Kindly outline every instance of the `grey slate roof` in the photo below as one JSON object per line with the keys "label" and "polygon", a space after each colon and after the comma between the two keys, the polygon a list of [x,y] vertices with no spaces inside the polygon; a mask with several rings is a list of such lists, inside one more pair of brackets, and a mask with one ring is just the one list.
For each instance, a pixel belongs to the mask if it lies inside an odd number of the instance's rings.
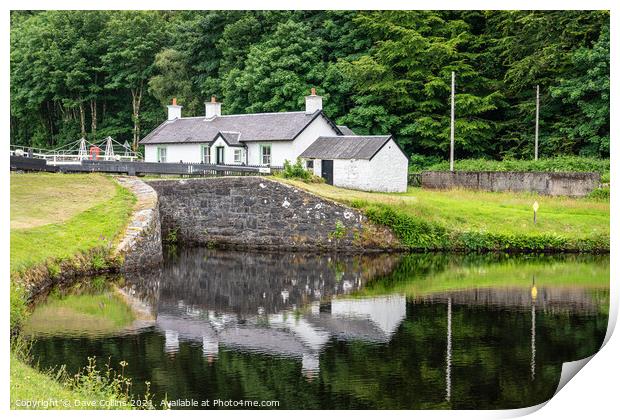
{"label": "grey slate roof", "polygon": [[342,125],[337,125],[338,129],[342,132],[342,134],[346,136],[351,135],[356,135],[351,129],[346,126]]}
{"label": "grey slate roof", "polygon": [[220,134],[226,142],[227,143],[231,146],[243,146],[243,144],[239,142],[240,137],[242,133],[236,132],[222,131],[224,132],[220,132]]}
{"label": "grey slate roof", "polygon": [[305,150],[300,156],[301,158],[312,159],[363,159],[370,160],[391,138],[390,134],[383,136],[340,136],[320,137]]}
{"label": "grey slate roof", "polygon": [[322,115],[338,131],[335,125],[320,111],[310,114],[302,112],[287,112],[234,115],[226,115],[207,120],[203,117],[183,118],[167,121],[163,123],[141,140],[139,144],[149,144],[211,142],[221,132],[234,132],[239,133],[236,142],[257,141],[291,141],[316,118]]}

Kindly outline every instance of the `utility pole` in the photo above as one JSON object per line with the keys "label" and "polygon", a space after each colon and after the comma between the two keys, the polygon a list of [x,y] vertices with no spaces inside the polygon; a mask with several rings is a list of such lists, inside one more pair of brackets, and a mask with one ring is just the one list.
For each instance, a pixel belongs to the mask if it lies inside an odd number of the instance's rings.
{"label": "utility pole", "polygon": [[455,108],[454,98],[455,94],[455,72],[453,71],[451,75],[451,112],[450,135],[450,171],[454,171],[454,130]]}
{"label": "utility pole", "polygon": [[536,105],[535,126],[535,153],[534,160],[537,161],[538,159],[538,151],[539,131],[539,107],[540,109],[539,99],[540,95],[539,94],[539,85],[537,85],[536,88]]}

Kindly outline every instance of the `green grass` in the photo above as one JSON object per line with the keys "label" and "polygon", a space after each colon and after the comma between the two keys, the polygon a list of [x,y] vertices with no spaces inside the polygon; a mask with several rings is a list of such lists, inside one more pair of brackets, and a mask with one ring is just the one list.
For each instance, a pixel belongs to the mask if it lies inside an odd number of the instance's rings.
{"label": "green grass", "polygon": [[[92,188],[102,188],[109,193],[105,196],[98,196],[92,206],[64,221],[56,221],[53,211],[39,217],[45,219],[48,223],[30,228],[11,228],[11,238],[10,263],[12,272],[20,271],[49,260],[57,260],[70,258],[81,252],[85,252],[97,248],[106,248],[111,246],[116,238],[123,230],[131,213],[135,198],[129,191],[117,185],[109,178],[102,176],[80,177],[82,184]],[[33,213],[41,214],[36,202],[38,196],[45,196],[45,190],[38,189],[30,193],[30,197],[26,198],[29,179],[16,176],[12,178],[12,188],[22,191],[14,201],[11,195],[11,208],[28,204]],[[45,177],[50,183],[50,190],[57,194],[64,190],[72,198],[71,192],[77,181],[71,178],[75,175],[55,175],[53,178]],[[14,210],[23,219],[27,219],[27,209]],[[90,198],[88,196],[83,199],[88,202]],[[63,206],[59,201],[58,206]]]}
{"label": "green grass", "polygon": [[[469,190],[455,190],[445,191],[411,188],[405,193],[376,193],[348,190],[324,184],[313,184],[292,180],[281,180],[321,196],[359,208],[364,211],[371,221],[390,227],[406,246],[412,249],[429,250],[556,250],[579,251],[605,251],[609,249],[610,220],[609,201],[602,200],[541,196],[531,193],[488,192]],[[533,223],[532,203],[539,201],[537,224]]]}
{"label": "green grass", "polygon": [[[84,402],[106,402],[103,404],[99,403],[95,408],[100,409],[129,409],[130,405],[118,405],[119,403],[124,404],[123,400],[110,389],[89,389],[85,387],[74,389],[60,382],[58,376],[51,373],[44,373],[30,366],[11,351],[10,362],[10,409],[29,409],[23,406],[26,402],[34,403],[38,402],[39,406],[33,409],[92,409],[93,407],[83,406]],[[52,401],[57,401],[56,405],[52,406]]]}
{"label": "green grass", "polygon": [[108,178],[99,174],[75,174],[69,175],[50,173],[17,173],[11,172],[11,203],[10,216],[12,229],[21,228],[30,228],[51,223],[61,223],[86,210],[113,197],[115,193],[115,183]]}
{"label": "green grass", "polygon": [[[61,261],[70,261],[79,254],[95,251],[108,252],[118,239],[119,234],[123,232],[135,202],[135,196],[108,177],[96,174],[87,175],[47,174],[11,174],[11,200],[10,265],[11,277],[45,263],[51,274],[59,274]],[[41,372],[28,365],[26,358],[11,350],[11,408],[17,408],[17,400],[41,401],[50,399],[67,400],[69,405],[54,408],[79,408],[74,405],[75,400],[92,401],[122,401],[114,387],[100,386],[89,377],[71,386],[50,373]],[[118,328],[129,320],[128,308],[119,304],[115,298],[102,302],[101,297],[76,296],[66,298],[67,311],[83,322],[90,321],[100,327]],[[10,294],[11,328],[14,333],[28,317],[24,291],[11,280]],[[55,303],[52,298],[50,311],[41,315],[51,320]],[[97,265],[103,253],[93,253],[93,266]]]}

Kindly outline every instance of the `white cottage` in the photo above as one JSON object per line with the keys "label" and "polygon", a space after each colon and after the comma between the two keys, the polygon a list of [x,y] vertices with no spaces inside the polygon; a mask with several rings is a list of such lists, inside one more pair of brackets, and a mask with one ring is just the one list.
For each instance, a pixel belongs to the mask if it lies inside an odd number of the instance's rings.
{"label": "white cottage", "polygon": [[[182,117],[182,106],[176,104],[176,99],[168,108],[168,119],[140,141],[145,146],[145,162],[174,162],[281,167],[286,160],[294,162],[300,157],[307,159],[307,164],[317,175],[324,176],[328,182],[338,186],[373,191],[405,191],[407,179],[407,159],[391,136],[356,136],[348,127],[335,125],[322,111],[322,97],[317,95],[313,87],[310,95],[305,97],[305,111],[289,112],[225,115],[221,114],[222,105],[213,96],[210,102],[205,102],[205,117]],[[351,153],[339,153],[340,148],[348,149]],[[333,173],[330,169],[329,162],[333,162]]]}
{"label": "white cottage", "polygon": [[407,188],[408,158],[391,136],[364,136],[349,135],[345,136],[330,136],[320,137],[299,156],[307,161],[307,167],[312,169],[315,175],[322,176],[330,184],[341,187],[369,191],[392,192],[405,192]]}
{"label": "white cottage", "polygon": [[221,115],[221,105],[213,96],[210,102],[205,102],[205,117],[181,117],[182,107],[173,100],[173,104],[168,106],[168,119],[139,142],[145,146],[145,162],[174,162],[240,165],[283,166],[285,159],[294,162],[305,149],[320,136],[335,135],[343,135],[340,130],[322,111],[322,97],[317,95],[313,89],[312,94],[306,97],[306,111],[232,115]]}

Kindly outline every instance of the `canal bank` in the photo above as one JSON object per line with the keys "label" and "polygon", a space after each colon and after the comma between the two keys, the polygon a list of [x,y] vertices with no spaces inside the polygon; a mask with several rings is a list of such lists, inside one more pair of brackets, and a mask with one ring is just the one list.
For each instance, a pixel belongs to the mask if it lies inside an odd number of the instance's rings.
{"label": "canal bank", "polygon": [[[543,196],[534,193],[490,192],[458,189],[446,190],[428,190],[410,187],[406,193],[377,193],[349,190],[320,183],[310,183],[288,179],[278,180],[295,187],[354,208],[375,225],[389,228],[399,241],[402,248],[416,252],[507,252],[524,253],[537,252],[556,253],[560,252],[577,253],[608,253],[610,248],[610,220],[609,199],[557,197]],[[534,222],[532,205],[539,202],[538,218]]]}
{"label": "canal bank", "polygon": [[133,270],[161,262],[162,256],[157,200],[154,191],[141,181],[130,179],[113,179],[99,175],[11,174],[11,258],[10,315],[12,339],[11,360],[11,404],[15,409],[18,401],[29,399],[45,400],[50,394],[71,402],[67,408],[76,408],[72,402],[80,400],[125,401],[105,385],[95,392],[84,391],[84,384],[70,384],[70,378],[56,379],[29,366],[29,354],[19,334],[20,328],[34,305],[56,287],[67,287],[81,277],[104,273]]}

